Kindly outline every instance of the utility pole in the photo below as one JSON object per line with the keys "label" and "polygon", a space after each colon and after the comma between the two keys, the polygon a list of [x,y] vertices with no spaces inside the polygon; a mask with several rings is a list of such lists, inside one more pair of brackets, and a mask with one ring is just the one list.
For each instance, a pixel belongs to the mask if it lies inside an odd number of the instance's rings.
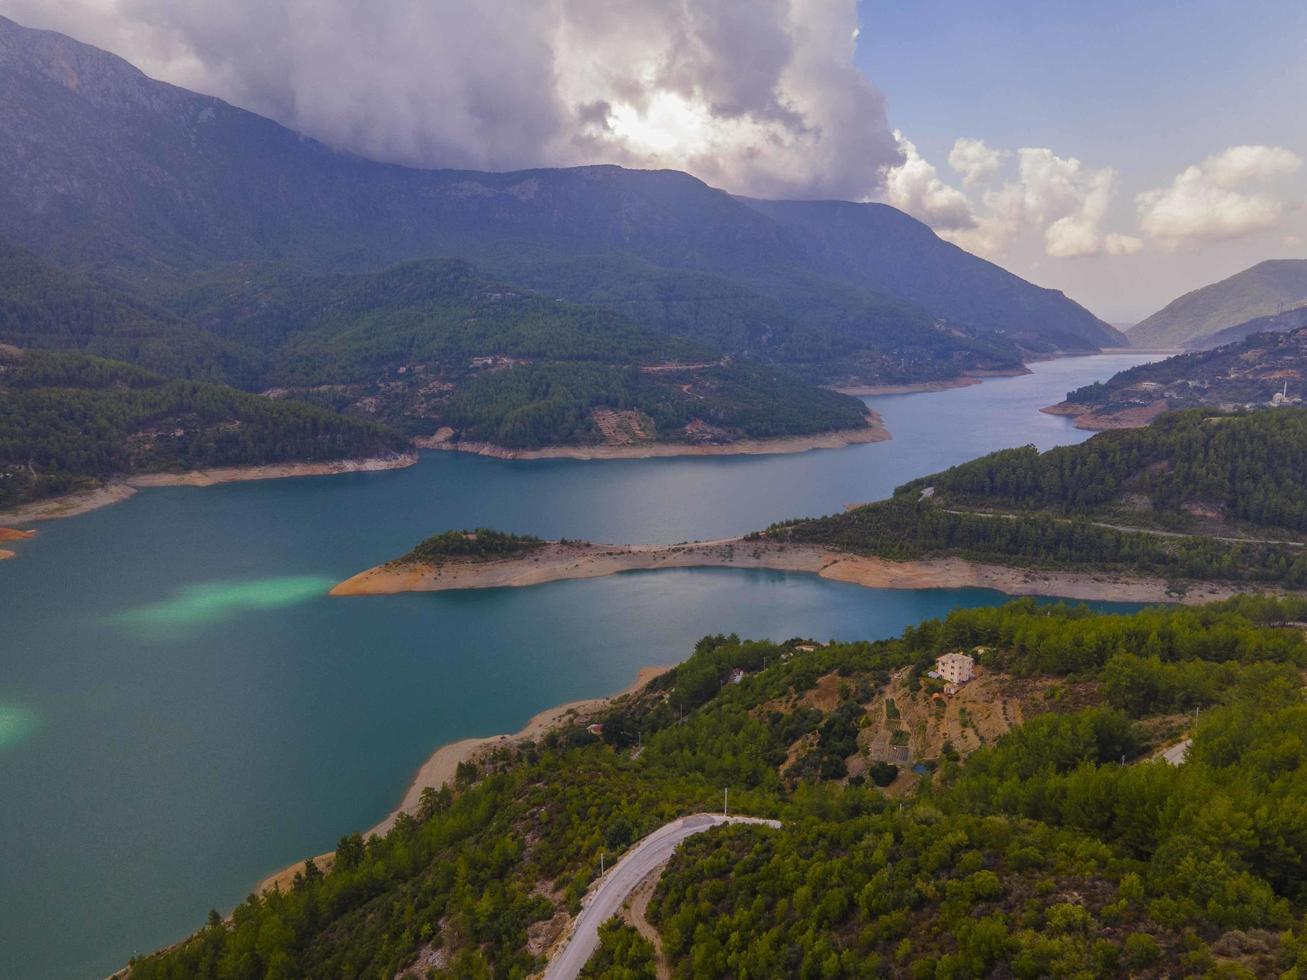
{"label": "utility pole", "polygon": [[601,878],[604,874],[605,856],[605,852],[601,850]]}
{"label": "utility pole", "polygon": [[728,817],[729,813],[728,800],[729,789],[727,786],[724,790],[724,798],[723,815]]}

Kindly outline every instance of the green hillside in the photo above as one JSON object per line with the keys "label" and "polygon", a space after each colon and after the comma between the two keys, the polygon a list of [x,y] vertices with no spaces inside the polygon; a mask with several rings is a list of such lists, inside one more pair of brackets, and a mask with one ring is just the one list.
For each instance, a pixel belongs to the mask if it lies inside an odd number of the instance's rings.
{"label": "green hillside", "polygon": [[1255,318],[1278,314],[1286,309],[1307,303],[1307,259],[1264,261],[1228,278],[1185,294],[1131,328],[1128,333],[1130,342],[1135,346],[1186,347],[1209,346],[1220,341],[1211,340],[1212,335]]}
{"label": "green hillside", "polygon": [[890,499],[819,519],[802,519],[774,525],[768,536],[901,560],[947,556],[1019,566],[1157,576],[1178,582],[1205,580],[1265,583],[1302,590],[1307,582],[1307,490],[1300,477],[1307,466],[1307,409],[1287,409],[1248,415],[1225,415],[1197,410],[1167,414],[1147,428],[1101,433],[1084,443],[1040,453],[1032,447],[1001,451],[901,486]]}
{"label": "green hillside", "polygon": [[294,402],[276,401],[214,383],[169,379],[128,364],[87,355],[0,347],[0,508],[91,486],[118,476],[209,467],[292,462],[319,462],[391,455],[408,449],[408,440],[394,430]]}
{"label": "green hillside", "polygon": [[[1292,976],[1307,966],[1307,804],[1307,712],[1300,693],[1307,649],[1301,629],[1283,625],[1307,617],[1304,603],[1246,599],[1215,606],[1112,615],[1022,601],[1005,607],[954,612],[886,642],[814,645],[706,637],[689,659],[643,692],[571,721],[538,742],[511,743],[461,768],[453,785],[425,793],[416,816],[403,816],[385,838],[342,837],[327,873],[310,861],[286,891],[250,898],[169,951],[133,961],[132,978],[340,977],[513,977],[541,970],[543,948],[561,931],[605,861],[612,863],[636,840],[679,815],[717,808],[728,786],[734,811],[779,818],[782,829],[739,826],[709,831],[684,842],[663,872],[648,910],[666,967],[673,977],[1166,976]],[[936,706],[940,683],[926,676],[937,655],[959,649],[977,655],[981,673],[967,702],[975,713],[1000,704],[1026,721],[978,742],[975,716]],[[591,976],[653,977],[655,949],[615,923],[591,963]],[[945,712],[964,721],[935,754],[917,754],[917,735],[896,739],[909,715],[938,730]],[[1194,738],[1183,766],[1149,759],[1153,752],[1186,733]],[[875,758],[885,741],[902,744],[915,771]],[[736,668],[742,682],[721,683]]]}

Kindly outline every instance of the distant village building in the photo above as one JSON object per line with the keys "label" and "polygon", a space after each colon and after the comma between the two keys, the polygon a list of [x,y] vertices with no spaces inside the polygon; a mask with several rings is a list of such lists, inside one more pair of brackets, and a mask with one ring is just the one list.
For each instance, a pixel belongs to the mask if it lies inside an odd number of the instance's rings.
{"label": "distant village building", "polygon": [[974,670],[974,659],[967,655],[959,653],[948,653],[937,658],[935,674],[949,685],[959,686],[966,683],[973,678]]}
{"label": "distant village building", "polygon": [[736,684],[741,683],[745,675],[745,671],[741,668],[736,668],[731,671],[729,679],[731,683]]}
{"label": "distant village building", "polygon": [[594,723],[589,725],[588,725],[586,729],[588,733],[594,736],[601,737],[603,733],[603,725],[599,723]]}

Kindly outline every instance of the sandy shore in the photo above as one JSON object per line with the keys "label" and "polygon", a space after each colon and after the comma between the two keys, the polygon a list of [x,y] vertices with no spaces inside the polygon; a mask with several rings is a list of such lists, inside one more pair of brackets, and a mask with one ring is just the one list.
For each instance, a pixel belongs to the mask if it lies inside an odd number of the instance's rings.
{"label": "sandy shore", "polygon": [[569,545],[554,543],[519,559],[479,562],[449,562],[439,565],[391,563],[366,570],[332,588],[332,596],[378,595],[460,589],[530,586],[554,581],[600,577],[629,571],[703,567],[759,568],[816,574],[828,579],[881,589],[986,588],[1017,596],[1034,595],[1098,601],[1199,603],[1225,598],[1243,591],[1267,591],[1218,583],[1192,583],[1182,596],[1175,594],[1167,580],[1101,573],[1033,570],[947,558],[900,562],[809,546],[734,538],[669,546],[643,545]]}
{"label": "sandy shore", "polygon": [[835,449],[853,445],[885,441],[892,437],[877,414],[869,412],[867,424],[864,428],[831,431],[812,435],[766,439],[748,439],[730,443],[703,445],[672,443],[656,443],[624,445],[569,446],[561,445],[528,450],[515,450],[484,442],[457,440],[442,432],[430,437],[420,437],[414,441],[420,448],[473,453],[502,459],[523,460],[546,459],[606,460],[691,456],[751,455],[798,453],[820,449]]}
{"label": "sandy shore", "polygon": [[[420,767],[397,808],[362,836],[383,835],[392,828],[400,813],[416,813],[424,789],[429,788],[437,789],[453,781],[458,765],[475,759],[494,750],[540,739],[550,731],[563,725],[578,722],[604,709],[617,699],[640,690],[654,679],[672,668],[668,666],[641,667],[634,682],[612,696],[570,702],[544,710],[532,717],[522,729],[515,734],[464,739],[441,747]],[[289,888],[295,874],[303,870],[302,860],[266,878],[256,888],[257,894],[275,888]],[[312,858],[321,870],[327,871],[334,860],[334,851]]]}
{"label": "sandy shore", "polygon": [[1089,431],[1103,431],[1143,427],[1168,410],[1169,406],[1165,399],[1160,399],[1149,405],[1123,409],[1116,412],[1100,413],[1094,407],[1070,402],[1063,402],[1040,409],[1044,414],[1071,417],[1076,428]]}
{"label": "sandy shore", "polygon": [[417,462],[417,453],[405,453],[382,457],[314,463],[290,463],[235,467],[226,467],[170,473],[141,474],[116,480],[94,489],[25,504],[0,513],[0,523],[8,524],[76,516],[129,498],[140,489],[176,486],[204,487],[233,482],[377,471],[407,467]]}
{"label": "sandy shore", "polygon": [[654,545],[575,545],[553,542],[520,558],[488,561],[451,561],[440,565],[391,563],[369,569],[333,587],[332,596],[378,595],[420,591],[527,586],[562,580],[602,577],[624,572],[668,568],[713,567],[764,568],[819,573],[824,566],[836,560],[836,556],[820,549],[735,538],[670,546]]}

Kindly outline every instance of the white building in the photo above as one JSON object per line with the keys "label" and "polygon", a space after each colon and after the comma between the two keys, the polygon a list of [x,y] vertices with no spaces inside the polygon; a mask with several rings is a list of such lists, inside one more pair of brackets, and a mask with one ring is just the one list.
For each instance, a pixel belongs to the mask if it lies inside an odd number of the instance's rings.
{"label": "white building", "polygon": [[937,658],[935,673],[949,684],[960,685],[965,683],[972,679],[974,671],[974,659],[964,654],[958,653],[948,653]]}

